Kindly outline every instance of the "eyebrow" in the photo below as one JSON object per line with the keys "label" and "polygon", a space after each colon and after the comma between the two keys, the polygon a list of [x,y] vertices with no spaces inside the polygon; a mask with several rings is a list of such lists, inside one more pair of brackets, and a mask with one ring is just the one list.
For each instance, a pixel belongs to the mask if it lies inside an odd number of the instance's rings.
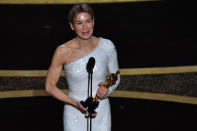
{"label": "eyebrow", "polygon": [[[88,18],[90,19],[86,19],[89,20],[94,20],[92,18]],[[80,21],[74,21],[77,22],[82,22]]]}

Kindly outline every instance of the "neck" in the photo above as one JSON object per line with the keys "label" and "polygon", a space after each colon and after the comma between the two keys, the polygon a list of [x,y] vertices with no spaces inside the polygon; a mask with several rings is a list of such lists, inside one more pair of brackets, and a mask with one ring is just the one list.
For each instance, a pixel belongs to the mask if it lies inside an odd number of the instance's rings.
{"label": "neck", "polygon": [[93,36],[89,37],[91,38],[85,40],[78,37],[75,38],[78,43],[80,47],[84,47],[88,46],[93,43]]}

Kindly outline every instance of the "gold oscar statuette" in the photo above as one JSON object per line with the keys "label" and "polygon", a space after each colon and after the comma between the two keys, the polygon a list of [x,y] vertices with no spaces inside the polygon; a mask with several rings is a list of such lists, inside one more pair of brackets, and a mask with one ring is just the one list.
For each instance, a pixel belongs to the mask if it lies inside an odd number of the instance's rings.
{"label": "gold oscar statuette", "polygon": [[[98,97],[97,95],[94,97],[88,97],[85,102],[83,101],[81,101],[81,103],[83,106],[88,108],[88,112],[91,113],[93,113],[94,115],[95,111],[95,110],[98,106],[99,104]],[[116,82],[118,78],[117,75],[121,72],[117,71],[116,73],[107,74],[106,79],[104,85],[104,87],[108,90],[110,86],[113,86]]]}
{"label": "gold oscar statuette", "polygon": [[[115,73],[107,74],[105,84],[104,82],[104,87],[108,90],[110,86],[113,86],[116,82],[118,78],[117,75],[121,73],[118,71]],[[94,102],[99,104],[98,98],[97,94],[93,99]]]}

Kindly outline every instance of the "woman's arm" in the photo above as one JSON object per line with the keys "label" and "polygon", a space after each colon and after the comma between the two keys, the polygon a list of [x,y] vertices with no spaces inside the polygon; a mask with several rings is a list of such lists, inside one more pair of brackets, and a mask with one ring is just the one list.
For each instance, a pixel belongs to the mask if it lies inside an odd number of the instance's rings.
{"label": "woman's arm", "polygon": [[[113,47],[109,56],[109,58],[108,69],[109,73],[117,73],[115,72],[119,71],[118,60],[117,52],[115,47],[113,44]],[[115,84],[109,87],[109,89],[107,95],[105,97],[109,96],[118,86],[120,82],[120,74],[117,75],[117,80]]]}
{"label": "woman's arm", "polygon": [[63,51],[62,47],[58,47],[55,52],[53,57],[52,62],[49,68],[46,78],[45,88],[48,94],[63,102],[65,102],[72,105],[81,110],[84,112],[88,111],[80,104],[80,103],[69,97],[56,86],[61,74],[63,63],[64,65],[64,61],[65,55],[66,57],[65,51]]}
{"label": "woman's arm", "polygon": [[[116,73],[119,69],[118,62],[117,53],[114,45],[110,40],[108,44],[112,45],[110,47],[110,51],[107,53],[109,53],[108,56],[109,61],[108,62],[108,69],[109,73]],[[97,96],[100,98],[105,98],[109,96],[118,86],[120,82],[120,74],[118,74],[117,77],[118,78],[115,84],[110,87],[109,87],[108,91],[104,86],[104,82],[99,83],[100,88],[99,88],[97,92]]]}

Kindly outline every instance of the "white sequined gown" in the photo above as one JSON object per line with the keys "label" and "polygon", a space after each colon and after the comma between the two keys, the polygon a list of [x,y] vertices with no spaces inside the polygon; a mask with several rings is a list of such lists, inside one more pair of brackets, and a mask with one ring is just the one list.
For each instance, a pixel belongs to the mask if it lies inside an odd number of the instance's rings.
{"label": "white sequined gown", "polygon": [[[95,59],[95,65],[93,69],[92,82],[92,95],[95,96],[96,92],[99,87],[98,84],[105,81],[107,69],[110,73],[114,73],[118,70],[119,70],[117,58],[117,53],[114,45],[110,40],[102,38],[100,38],[99,44],[89,53],[86,55],[70,63],[64,65],[64,70],[65,72],[69,90],[68,95],[69,96],[78,101],[82,101],[81,100],[85,101],[87,99],[88,95],[88,74],[86,70],[86,64],[87,64],[90,57],[94,57]],[[64,131],[87,131],[88,122],[87,119],[84,114],[74,107],[70,106],[72,105],[65,104],[64,109],[64,117],[63,115],[64,123]],[[92,131],[111,131],[111,113],[109,101],[107,97],[104,99],[100,100],[98,108],[95,111],[97,112],[97,116],[94,118],[92,118]],[[108,95],[117,87],[120,81],[120,75],[118,75],[118,79],[116,83],[116,84],[109,88]]]}

